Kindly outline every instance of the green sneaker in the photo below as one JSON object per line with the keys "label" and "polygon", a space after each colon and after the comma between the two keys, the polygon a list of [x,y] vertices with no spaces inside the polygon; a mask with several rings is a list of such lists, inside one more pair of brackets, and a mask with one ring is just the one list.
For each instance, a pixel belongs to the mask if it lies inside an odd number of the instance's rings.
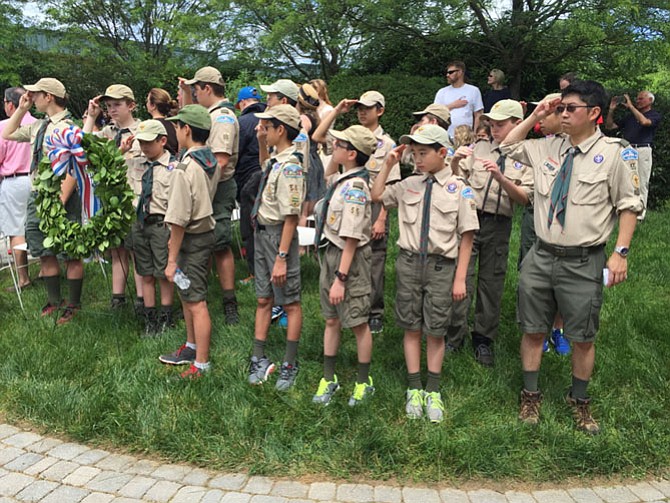
{"label": "green sneaker", "polygon": [[356,383],[352,394],[349,400],[348,405],[351,407],[361,404],[363,401],[373,395],[375,391],[373,384],[373,380],[370,375],[368,378],[368,383]]}
{"label": "green sneaker", "polygon": [[333,381],[328,381],[324,378],[321,379],[316,393],[313,397],[312,402],[324,405],[324,406],[329,404],[334,394],[340,387],[338,383],[337,376],[334,376]]}
{"label": "green sneaker", "polygon": [[431,423],[439,423],[443,421],[444,417],[444,406],[440,392],[425,392],[424,396],[425,410],[426,415]]}
{"label": "green sneaker", "polygon": [[408,418],[413,419],[420,419],[423,415],[424,391],[419,389],[407,389],[406,394],[406,414]]}

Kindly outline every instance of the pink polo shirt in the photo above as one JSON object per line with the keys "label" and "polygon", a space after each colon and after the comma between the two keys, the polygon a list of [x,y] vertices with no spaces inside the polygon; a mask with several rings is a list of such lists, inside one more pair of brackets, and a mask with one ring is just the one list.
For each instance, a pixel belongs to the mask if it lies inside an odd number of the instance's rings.
{"label": "pink polo shirt", "polygon": [[[19,142],[2,139],[2,131],[5,127],[8,120],[0,121],[0,176],[6,177],[18,173],[29,173],[32,158],[31,143],[27,142]],[[28,111],[24,116],[21,122],[21,126],[33,124],[36,120]]]}

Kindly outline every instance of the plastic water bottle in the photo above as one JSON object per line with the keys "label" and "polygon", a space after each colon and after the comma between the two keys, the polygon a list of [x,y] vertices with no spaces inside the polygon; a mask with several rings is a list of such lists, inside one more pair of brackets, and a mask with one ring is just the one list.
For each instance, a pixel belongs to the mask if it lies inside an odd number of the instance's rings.
{"label": "plastic water bottle", "polygon": [[190,279],[185,275],[181,269],[177,268],[174,277],[174,282],[180,290],[185,290],[190,287],[191,283]]}

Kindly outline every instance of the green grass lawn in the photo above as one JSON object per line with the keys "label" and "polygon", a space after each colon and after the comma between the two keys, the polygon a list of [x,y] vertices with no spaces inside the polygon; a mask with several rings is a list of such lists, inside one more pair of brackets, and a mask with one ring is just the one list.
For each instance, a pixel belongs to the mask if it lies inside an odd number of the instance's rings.
{"label": "green grass lawn", "polygon": [[[303,257],[304,328],[299,353],[301,370],[295,388],[286,393],[275,392],[274,384],[251,388],[245,382],[252,341],[255,300],[253,286],[238,287],[242,323],[234,327],[224,326],[219,288],[212,277],[210,295],[213,324],[212,373],[205,379],[190,383],[174,383],[170,379],[178,370],[159,364],[157,355],[176,349],[185,339],[182,325],[157,340],[139,340],[140,326],[129,309],[120,313],[109,311],[110,287],[96,264],[87,265],[83,309],[69,326],[56,327],[53,318],[40,319],[38,311],[46,298],[42,285],[23,292],[28,316],[22,317],[15,295],[0,290],[0,411],[8,421],[28,421],[43,431],[67,435],[79,441],[153,455],[210,468],[280,476],[322,475],[338,478],[396,479],[405,482],[508,478],[537,481],[619,474],[633,477],[666,473],[670,462],[670,267],[667,238],[670,234],[670,210],[651,212],[637,231],[630,251],[628,282],[606,292],[597,345],[596,367],[590,390],[603,433],[593,438],[575,431],[570,413],[562,399],[570,383],[570,361],[551,352],[544,359],[539,383],[545,394],[541,425],[533,429],[516,420],[521,377],[518,351],[520,336],[515,320],[515,301],[518,224],[514,229],[495,369],[485,369],[475,363],[469,348],[445,361],[442,391],[447,411],[445,422],[437,426],[404,418],[405,373],[401,331],[393,325],[395,245],[387,262],[387,303],[385,332],[375,338],[372,372],[377,390],[370,405],[351,410],[346,403],[355,379],[356,354],[353,333],[344,334],[337,372],[343,387],[329,408],[316,407],[310,402],[321,375],[323,321],[318,302],[318,265],[314,257]],[[284,333],[280,327],[272,326],[267,353],[277,363],[284,354]],[[239,260],[237,277],[246,277],[246,266]],[[2,276],[2,286],[9,285],[9,276]]]}

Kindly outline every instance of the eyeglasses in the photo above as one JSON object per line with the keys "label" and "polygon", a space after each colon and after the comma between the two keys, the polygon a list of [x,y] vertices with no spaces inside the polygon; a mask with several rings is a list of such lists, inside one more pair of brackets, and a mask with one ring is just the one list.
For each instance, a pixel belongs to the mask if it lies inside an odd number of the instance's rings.
{"label": "eyeglasses", "polygon": [[589,105],[580,105],[570,104],[568,105],[558,105],[555,110],[556,115],[557,114],[561,114],[565,112],[566,111],[571,114],[575,112],[578,108],[593,108],[593,106]]}
{"label": "eyeglasses", "polygon": [[346,142],[343,142],[336,140],[333,142],[334,147],[349,150],[355,150],[355,148],[350,144]]}
{"label": "eyeglasses", "polygon": [[453,69],[455,70],[449,70],[445,72],[447,73],[445,74],[450,75],[456,72],[460,71],[460,69]]}

